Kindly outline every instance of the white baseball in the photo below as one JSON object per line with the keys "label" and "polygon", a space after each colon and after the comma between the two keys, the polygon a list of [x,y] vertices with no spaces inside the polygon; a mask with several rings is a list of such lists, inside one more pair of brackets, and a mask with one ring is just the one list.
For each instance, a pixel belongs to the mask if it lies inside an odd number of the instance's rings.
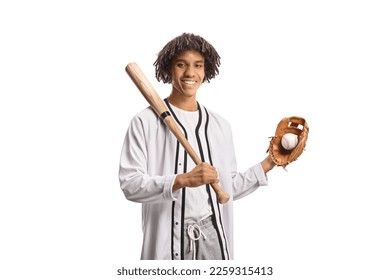
{"label": "white baseball", "polygon": [[295,148],[298,143],[298,139],[297,135],[296,135],[292,133],[288,133],[284,134],[281,140],[281,144],[285,150],[291,150]]}

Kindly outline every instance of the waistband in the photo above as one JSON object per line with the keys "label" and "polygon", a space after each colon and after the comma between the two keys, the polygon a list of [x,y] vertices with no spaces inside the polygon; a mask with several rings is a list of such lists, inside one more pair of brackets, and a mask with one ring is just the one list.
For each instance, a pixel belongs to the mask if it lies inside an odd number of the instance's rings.
{"label": "waistband", "polygon": [[209,224],[213,222],[213,215],[211,215],[207,217],[200,220],[190,219],[185,221],[185,228],[186,228],[191,225],[196,224],[200,226],[208,225]]}

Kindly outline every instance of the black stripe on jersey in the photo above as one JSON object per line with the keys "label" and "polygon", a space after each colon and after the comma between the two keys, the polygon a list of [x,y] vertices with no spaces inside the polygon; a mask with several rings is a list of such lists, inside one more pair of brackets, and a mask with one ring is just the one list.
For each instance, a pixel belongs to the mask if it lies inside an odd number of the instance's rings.
{"label": "black stripe on jersey", "polygon": [[[184,233],[185,235],[184,229],[185,207],[186,188],[182,188],[182,199],[181,216],[180,220],[181,224],[180,241],[180,255],[182,260],[184,260]],[[186,139],[188,139],[188,135],[184,127],[180,122],[177,117],[169,103],[167,99],[164,99],[165,102],[170,111],[172,116],[178,124],[182,129]],[[174,258],[173,254],[174,254],[173,250],[174,246],[174,239],[173,235],[174,229],[174,207],[175,205],[173,201],[172,206],[172,211],[171,228],[172,228],[171,232],[172,234],[171,239],[171,243],[172,259]],[[177,141],[176,155],[175,170],[175,174],[177,174],[178,166],[178,157],[180,145],[179,141]],[[183,172],[187,172],[187,153],[188,152],[184,151],[184,155]]]}
{"label": "black stripe on jersey", "polygon": [[[172,202],[171,222],[171,259],[174,260],[174,245],[173,247],[174,241],[174,226],[175,224],[174,217],[175,201]],[[179,141],[177,141],[176,149],[175,162],[175,169],[174,171],[176,175],[178,171],[179,150]]]}
{"label": "black stripe on jersey", "polygon": [[[205,136],[210,164],[213,165],[210,147],[208,136],[208,130],[209,118],[209,114],[206,108],[204,106],[204,108],[206,115],[205,132]],[[221,212],[218,201],[216,204],[217,204],[219,215],[219,222],[221,226],[224,242],[225,240],[225,246],[227,253],[227,257],[228,261],[230,259],[229,252],[227,244],[227,240],[225,235],[225,231],[223,226]],[[221,248],[221,252],[223,257],[223,259],[225,259],[225,255],[223,251],[222,240],[222,239],[218,230],[218,235]],[[216,216],[214,213],[214,220],[215,226],[217,229],[217,225]]]}
{"label": "black stripe on jersey", "polygon": [[[212,193],[210,189],[210,184],[207,184],[206,186],[209,197],[213,215],[213,223],[217,234],[221,252],[222,259],[224,260],[226,259],[223,248],[223,242],[220,231],[219,232],[216,219],[216,215],[214,206]],[[202,108],[204,108],[206,113],[205,130],[205,137],[207,146],[207,150],[209,159],[211,165],[213,164],[212,161],[209,142],[208,141],[208,137],[207,130],[208,132],[209,115],[205,107]],[[204,162],[205,158],[202,147],[201,146],[201,142],[199,134],[200,124],[199,124],[196,129],[196,136],[199,148],[201,160]],[[199,116],[200,120],[202,118],[201,111],[200,109],[199,111]],[[218,204],[216,195],[214,192],[214,194],[217,206]],[[221,218],[219,222],[220,222],[222,230],[223,230]],[[218,205],[219,216],[221,217],[220,212],[219,206]],[[226,244],[226,239],[224,235],[225,242]]]}

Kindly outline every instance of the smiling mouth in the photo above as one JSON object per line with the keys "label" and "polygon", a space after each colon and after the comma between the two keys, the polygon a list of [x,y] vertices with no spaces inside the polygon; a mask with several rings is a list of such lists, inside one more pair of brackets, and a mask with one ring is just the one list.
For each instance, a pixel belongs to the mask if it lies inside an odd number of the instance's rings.
{"label": "smiling mouth", "polygon": [[197,81],[189,80],[183,80],[182,82],[188,85],[194,85],[196,82]]}

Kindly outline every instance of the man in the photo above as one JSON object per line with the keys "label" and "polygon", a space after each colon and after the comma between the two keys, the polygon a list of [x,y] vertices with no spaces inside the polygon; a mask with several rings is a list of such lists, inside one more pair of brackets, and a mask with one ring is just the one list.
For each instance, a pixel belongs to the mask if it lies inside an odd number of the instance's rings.
{"label": "man", "polygon": [[[212,45],[198,35],[184,33],[166,44],[158,55],[155,65],[157,80],[172,85],[171,93],[165,101],[172,115],[183,131],[190,143],[204,162],[196,166],[172,134],[150,107],[137,114],[132,120],[125,138],[121,155],[119,177],[121,187],[127,199],[136,202],[142,203],[143,234],[143,243],[141,259],[158,260],[167,259],[178,260],[183,259],[222,260],[233,259],[233,201],[254,192],[260,186],[268,184],[266,173],[275,166],[270,156],[241,173],[237,172],[235,153],[230,125],[226,120],[214,112],[208,110],[197,102],[197,91],[204,82],[208,82],[219,74],[220,57]],[[217,182],[232,197],[226,204],[219,204],[210,185]]]}

